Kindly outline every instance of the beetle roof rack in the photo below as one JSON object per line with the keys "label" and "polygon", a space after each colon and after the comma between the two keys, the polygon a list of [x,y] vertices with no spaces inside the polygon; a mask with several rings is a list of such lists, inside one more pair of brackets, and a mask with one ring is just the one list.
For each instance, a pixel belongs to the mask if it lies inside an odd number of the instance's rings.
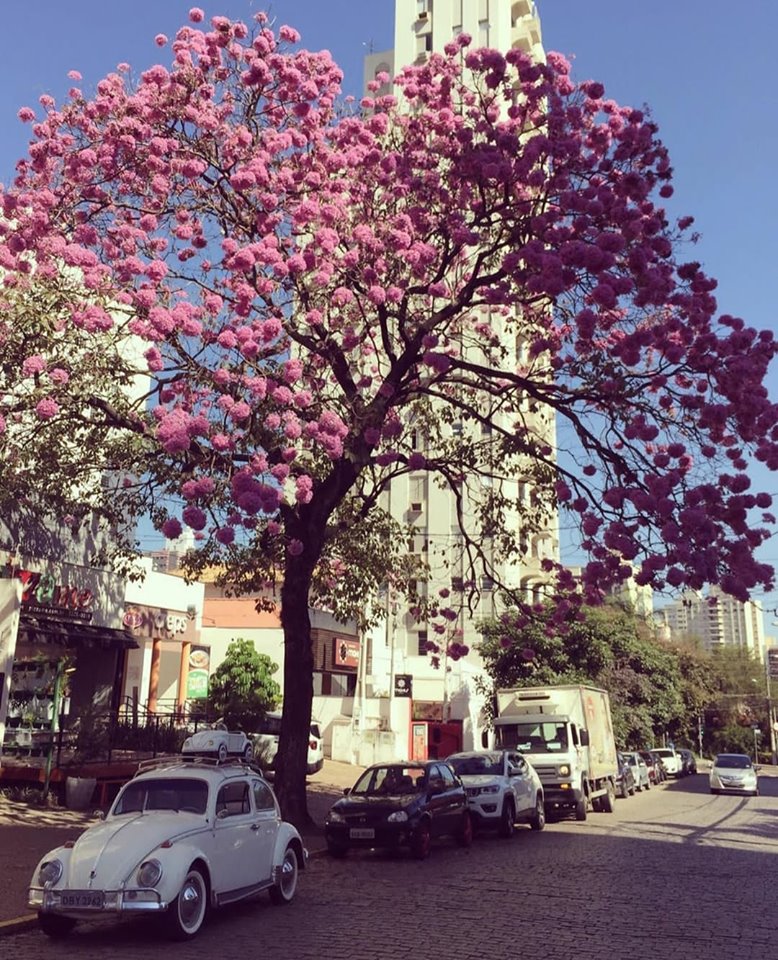
{"label": "beetle roof rack", "polygon": [[135,776],[157,769],[183,766],[204,767],[211,769],[218,768],[238,768],[242,771],[247,771],[264,776],[263,771],[258,766],[248,763],[240,757],[229,757],[222,761],[215,757],[196,755],[182,755],[178,754],[146,759],[139,761]]}

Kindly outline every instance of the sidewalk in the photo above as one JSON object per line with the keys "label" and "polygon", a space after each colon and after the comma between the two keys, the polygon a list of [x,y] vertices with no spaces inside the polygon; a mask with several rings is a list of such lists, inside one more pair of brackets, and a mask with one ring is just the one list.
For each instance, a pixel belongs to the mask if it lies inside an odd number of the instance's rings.
{"label": "sidewalk", "polygon": [[[95,821],[91,815],[73,812],[63,808],[39,809],[20,803],[13,803],[0,797],[0,902],[0,937],[26,928],[29,924],[20,920],[31,917],[26,900],[27,887],[36,864],[45,853],[71,839],[77,838],[84,829]],[[344,788],[353,785],[363,768],[325,759],[323,770],[307,779],[308,810],[314,822],[313,826],[302,831],[304,842],[310,853],[317,854],[325,850],[323,826],[327,811],[342,794]]]}

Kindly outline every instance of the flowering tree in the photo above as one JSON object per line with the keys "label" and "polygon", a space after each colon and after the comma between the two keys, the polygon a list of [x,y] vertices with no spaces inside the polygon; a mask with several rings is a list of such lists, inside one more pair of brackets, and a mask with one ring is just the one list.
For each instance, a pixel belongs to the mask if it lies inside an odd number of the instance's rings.
{"label": "flowering tree", "polygon": [[[58,290],[48,321],[62,338],[119,332],[143,343],[144,373],[151,377],[150,401],[104,405],[103,420],[124,443],[124,470],[155,495],[155,521],[168,537],[189,526],[200,540],[199,562],[222,562],[239,588],[252,591],[279,573],[285,646],[282,757],[277,782],[288,817],[305,817],[304,771],[313,685],[308,599],[327,593],[347,611],[365,599],[353,586],[363,558],[377,581],[392,561],[380,495],[402,472],[426,470],[454,492],[462,524],[473,511],[483,514],[502,556],[520,553],[515,532],[500,525],[502,516],[536,522],[511,496],[509,479],[521,475],[534,484],[538,519],[560,504],[578,519],[591,560],[584,573],[582,598],[591,602],[635,565],[640,582],[679,587],[718,582],[737,596],[772,581],[772,569],[755,560],[771,498],[749,491],[748,452],[772,469],[778,465],[776,413],[762,382],[775,348],[771,336],[716,313],[712,279],[676,254],[691,222],[669,223],[660,201],[671,194],[671,165],[649,117],[609,101],[598,83],[574,84],[561,56],[536,65],[521,51],[470,50],[467,36],[395,80],[395,95],[379,95],[382,77],[358,110],[336,106],[341,76],[328,54],[298,50],[295,30],[272,31],[261,13],[251,27],[216,16],[206,29],[196,7],[172,44],[172,67],[154,66],[133,83],[123,63],[88,97],[75,87],[64,107],[41,97],[42,117],[25,107],[19,117],[34,124],[30,153],[1,197],[0,260],[6,297],[19,297],[42,282]],[[69,388],[31,337],[3,389],[7,449],[55,427]],[[577,600],[561,569],[556,582],[560,623]],[[560,462],[543,411],[556,415],[569,449]],[[468,477],[481,472],[494,480],[480,502],[467,494]],[[466,545],[473,568],[489,559],[472,530]],[[485,427],[486,442],[450,428],[461,421]],[[87,402],[89,424],[100,419],[100,389]],[[441,625],[438,645],[466,653]],[[126,495],[137,507],[138,487],[127,480]],[[423,454],[413,440],[421,429],[427,442]]]}

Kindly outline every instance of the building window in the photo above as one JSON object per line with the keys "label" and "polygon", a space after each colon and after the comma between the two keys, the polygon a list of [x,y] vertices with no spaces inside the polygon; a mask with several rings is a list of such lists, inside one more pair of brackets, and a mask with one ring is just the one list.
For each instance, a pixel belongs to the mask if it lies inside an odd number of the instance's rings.
{"label": "building window", "polygon": [[420,656],[426,656],[428,653],[427,647],[428,639],[428,632],[425,630],[421,630],[417,632],[417,654]]}

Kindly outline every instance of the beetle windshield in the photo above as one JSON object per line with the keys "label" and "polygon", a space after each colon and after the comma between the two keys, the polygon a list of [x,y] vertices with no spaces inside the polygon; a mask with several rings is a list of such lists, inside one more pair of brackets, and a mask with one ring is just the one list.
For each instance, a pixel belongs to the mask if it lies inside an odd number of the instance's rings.
{"label": "beetle windshield", "polygon": [[167,810],[180,811],[204,814],[207,806],[208,792],[208,785],[204,780],[177,778],[155,778],[130,782],[120,793],[113,811],[114,815],[141,812]]}

